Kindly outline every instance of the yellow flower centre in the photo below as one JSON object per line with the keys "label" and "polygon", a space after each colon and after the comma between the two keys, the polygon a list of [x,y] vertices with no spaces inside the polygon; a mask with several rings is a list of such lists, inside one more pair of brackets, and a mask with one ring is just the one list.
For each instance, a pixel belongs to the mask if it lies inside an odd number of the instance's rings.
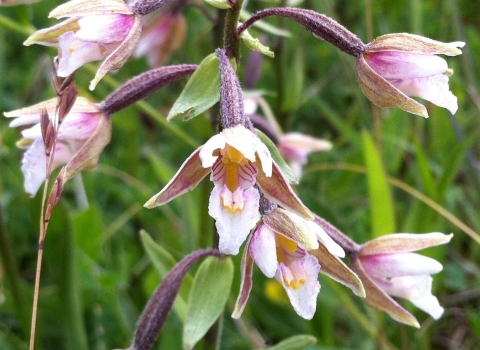
{"label": "yellow flower centre", "polygon": [[233,193],[229,190],[228,189],[223,191],[220,195],[222,206],[232,214],[234,214],[239,211],[243,210],[244,204],[243,192],[241,191],[234,191]]}
{"label": "yellow flower centre", "polygon": [[225,148],[222,151],[222,161],[225,165],[225,184],[230,191],[234,192],[238,187],[239,177],[238,175],[240,167],[244,165],[249,161],[245,158],[242,153],[233,147],[227,144]]}
{"label": "yellow flower centre", "polygon": [[298,246],[296,242],[282,235],[278,234],[275,235],[276,239],[276,246],[277,258],[278,262],[285,262],[284,251],[291,252],[292,252],[296,251]]}
{"label": "yellow flower centre", "polygon": [[285,284],[285,285],[295,290],[296,290],[302,286],[306,281],[307,277],[305,272],[301,265],[296,262],[294,262],[288,266],[285,273],[283,275],[283,280]]}

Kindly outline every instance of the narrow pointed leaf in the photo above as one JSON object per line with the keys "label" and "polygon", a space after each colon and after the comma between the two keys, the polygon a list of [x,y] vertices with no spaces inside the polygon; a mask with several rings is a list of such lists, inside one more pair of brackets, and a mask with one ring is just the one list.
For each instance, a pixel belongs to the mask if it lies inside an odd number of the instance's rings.
{"label": "narrow pointed leaf", "polygon": [[378,237],[384,234],[395,232],[395,227],[393,203],[389,186],[387,182],[383,164],[371,137],[367,132],[363,131],[362,133],[365,161],[367,172],[369,194],[371,206],[372,237]]}
{"label": "narrow pointed leaf", "polygon": [[233,263],[230,257],[219,259],[215,257],[208,257],[202,264],[196,273],[189,300],[187,316],[184,326],[183,337],[183,349],[192,349],[199,340],[205,335],[208,330],[218,318],[223,310],[229,295],[233,278]]}
{"label": "narrow pointed leaf", "polygon": [[167,117],[170,120],[178,116],[182,116],[186,120],[191,119],[207,110],[220,100],[220,82],[219,63],[215,54],[211,54],[202,61],[195,72],[191,77],[180,95],[174,104]]}

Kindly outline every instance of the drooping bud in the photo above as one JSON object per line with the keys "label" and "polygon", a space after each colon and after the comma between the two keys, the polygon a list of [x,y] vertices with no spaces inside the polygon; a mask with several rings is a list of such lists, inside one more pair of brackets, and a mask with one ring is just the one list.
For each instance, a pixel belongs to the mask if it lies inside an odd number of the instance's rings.
{"label": "drooping bud", "polygon": [[139,320],[136,329],[133,343],[128,350],[148,350],[152,347],[160,332],[173,305],[175,298],[179,291],[182,282],[185,276],[192,265],[201,258],[210,255],[221,257],[222,255],[217,249],[206,249],[204,250],[199,250],[188,255],[175,265],[165,277],[156,290],[145,307]]}
{"label": "drooping bud", "polygon": [[297,8],[283,7],[281,8],[272,8],[263,10],[256,13],[237,29],[237,35],[241,34],[244,30],[251,26],[255,22],[269,16],[279,16],[291,19],[302,25],[315,36],[328,42],[345,52],[356,57],[360,56],[364,50],[365,46],[361,40],[354,34],[332,19],[324,15],[311,10]]}
{"label": "drooping bud", "polygon": [[254,133],[253,125],[249,119],[245,116],[243,100],[243,95],[238,78],[232,66],[223,49],[217,49],[216,54],[220,64],[220,107],[221,123],[222,129],[233,127],[240,124]]}
{"label": "drooping bud", "polygon": [[110,115],[140,100],[166,85],[187,75],[192,74],[198,66],[185,64],[181,65],[162,67],[145,72],[131,79],[111,93],[99,106],[102,111],[108,115]]}

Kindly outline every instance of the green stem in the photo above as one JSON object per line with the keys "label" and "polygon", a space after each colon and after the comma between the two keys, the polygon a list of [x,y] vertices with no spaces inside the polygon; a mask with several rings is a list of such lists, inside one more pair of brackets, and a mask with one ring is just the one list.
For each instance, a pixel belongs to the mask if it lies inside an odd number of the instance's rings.
{"label": "green stem", "polygon": [[237,33],[236,34],[240,13],[242,6],[244,0],[237,0],[227,12],[225,17],[224,38],[224,47],[228,58],[235,58],[237,65],[240,60],[239,41]]}

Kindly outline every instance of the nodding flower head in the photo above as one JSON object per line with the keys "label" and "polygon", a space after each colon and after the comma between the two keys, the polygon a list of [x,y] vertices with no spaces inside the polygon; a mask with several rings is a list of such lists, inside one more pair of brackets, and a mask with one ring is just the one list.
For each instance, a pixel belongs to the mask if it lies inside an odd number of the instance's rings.
{"label": "nodding flower head", "polygon": [[35,32],[25,41],[24,45],[39,44],[49,46],[57,46],[59,50],[59,66],[57,74],[61,77],[66,77],[86,63],[104,59],[90,85],[90,90],[94,89],[100,79],[110,70],[119,69],[133,52],[141,33],[141,19],[123,1],[111,0],[73,0],[59,6],[50,13],[50,17],[57,18],[67,18],[65,21],[52,27]]}
{"label": "nodding flower head", "polygon": [[[104,114],[97,106],[85,98],[78,96],[70,112],[66,116],[59,127],[53,161],[53,168],[66,165],[67,180],[82,170],[93,167],[97,163],[99,155],[110,140],[111,132],[110,118]],[[4,113],[6,117],[16,117],[9,126],[14,127],[34,125],[22,131],[23,138],[16,144],[20,147],[26,149],[22,162],[22,171],[25,177],[24,186],[27,193],[33,197],[46,179],[46,154],[44,141],[42,137],[40,122],[42,112],[46,111],[50,119],[56,118],[57,99],[52,99],[33,106],[9,112]]]}
{"label": "nodding flower head", "polygon": [[407,299],[417,307],[431,315],[436,320],[442,315],[444,310],[440,305],[437,298],[432,295],[432,279],[430,275],[442,271],[442,265],[436,260],[411,252],[438,245],[448,243],[453,236],[435,232],[426,234],[395,234],[387,235],[377,238],[362,245],[358,252],[357,258],[353,260],[351,266],[363,282],[366,292],[366,303],[371,306],[387,312],[391,317],[400,322],[419,327],[416,318],[403,308],[390,297],[391,296]]}
{"label": "nodding flower head", "polygon": [[407,96],[414,96],[422,98],[448,110],[453,114],[458,110],[457,99],[449,89],[449,78],[454,72],[448,68],[446,60],[435,55],[441,54],[452,56],[461,54],[460,48],[464,46],[464,42],[443,43],[416,35],[401,33],[384,35],[367,44],[362,55],[358,56],[356,65],[358,79],[363,92],[372,102],[380,107],[397,107],[411,113],[425,117],[429,117],[425,106]]}

